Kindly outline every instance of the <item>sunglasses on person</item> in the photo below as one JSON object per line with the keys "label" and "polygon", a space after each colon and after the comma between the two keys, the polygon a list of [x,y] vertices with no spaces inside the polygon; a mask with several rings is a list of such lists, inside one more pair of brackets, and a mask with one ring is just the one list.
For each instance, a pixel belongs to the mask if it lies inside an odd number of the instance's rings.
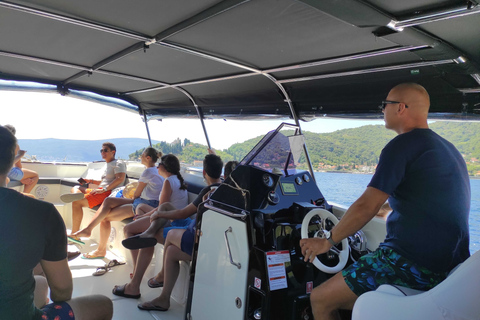
{"label": "sunglasses on person", "polygon": [[100,153],[106,153],[110,151],[109,149],[105,148],[104,149],[100,149]]}
{"label": "sunglasses on person", "polygon": [[[379,107],[380,110],[383,111],[384,111],[387,105],[390,104],[395,104],[402,103],[402,102],[386,100],[384,101],[382,101],[380,106]],[[405,103],[405,108],[409,108],[408,107]]]}
{"label": "sunglasses on person", "polygon": [[160,162],[157,166],[158,169],[160,166],[164,166],[164,164]]}

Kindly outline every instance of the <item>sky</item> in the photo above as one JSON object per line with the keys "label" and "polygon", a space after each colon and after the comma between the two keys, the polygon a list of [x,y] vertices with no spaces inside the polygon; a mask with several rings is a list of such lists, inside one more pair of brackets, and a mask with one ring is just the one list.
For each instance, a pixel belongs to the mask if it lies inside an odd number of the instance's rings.
{"label": "sky", "polygon": [[[136,113],[120,110],[113,107],[53,93],[47,93],[4,91],[0,90],[0,125],[11,124],[17,128],[17,139],[39,139],[48,138],[86,140],[106,140],[114,138],[148,138],[146,128],[141,116]],[[275,120],[249,121],[220,120],[205,120],[205,124],[211,145],[214,149],[223,150],[235,143],[244,141],[257,136],[266,134],[269,130],[274,130],[283,121]],[[199,120],[173,119],[148,121],[152,140],[171,142],[177,138],[182,140],[186,138],[193,142],[207,145],[206,140]],[[302,130],[320,133],[327,132],[373,124],[378,125],[383,124],[383,120],[370,120],[366,121],[324,118],[300,123]]]}

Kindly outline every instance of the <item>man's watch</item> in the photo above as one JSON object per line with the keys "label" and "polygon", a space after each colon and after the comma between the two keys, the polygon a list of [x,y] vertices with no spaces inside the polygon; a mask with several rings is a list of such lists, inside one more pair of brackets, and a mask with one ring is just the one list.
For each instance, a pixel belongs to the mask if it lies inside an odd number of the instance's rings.
{"label": "man's watch", "polygon": [[338,243],[334,242],[332,238],[332,232],[325,230],[324,229],[324,234],[326,239],[334,246],[338,245]]}

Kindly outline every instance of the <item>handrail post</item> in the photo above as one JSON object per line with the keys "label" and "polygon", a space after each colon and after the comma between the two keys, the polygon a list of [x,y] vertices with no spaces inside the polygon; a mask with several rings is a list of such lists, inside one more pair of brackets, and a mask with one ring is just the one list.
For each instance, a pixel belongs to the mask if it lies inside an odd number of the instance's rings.
{"label": "handrail post", "polygon": [[144,121],[146,128],[148,138],[150,147],[152,147],[152,143],[149,129],[147,120],[146,111],[144,110],[142,110]]}

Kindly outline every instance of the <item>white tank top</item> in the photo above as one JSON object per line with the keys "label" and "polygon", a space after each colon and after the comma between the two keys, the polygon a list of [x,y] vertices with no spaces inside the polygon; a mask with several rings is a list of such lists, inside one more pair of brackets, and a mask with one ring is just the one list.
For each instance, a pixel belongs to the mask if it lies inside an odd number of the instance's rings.
{"label": "white tank top", "polygon": [[188,205],[188,194],[187,190],[181,190],[180,188],[181,184],[180,181],[176,175],[173,175],[169,177],[164,180],[169,181],[172,191],[171,197],[169,202],[176,208],[178,209],[182,209]]}

